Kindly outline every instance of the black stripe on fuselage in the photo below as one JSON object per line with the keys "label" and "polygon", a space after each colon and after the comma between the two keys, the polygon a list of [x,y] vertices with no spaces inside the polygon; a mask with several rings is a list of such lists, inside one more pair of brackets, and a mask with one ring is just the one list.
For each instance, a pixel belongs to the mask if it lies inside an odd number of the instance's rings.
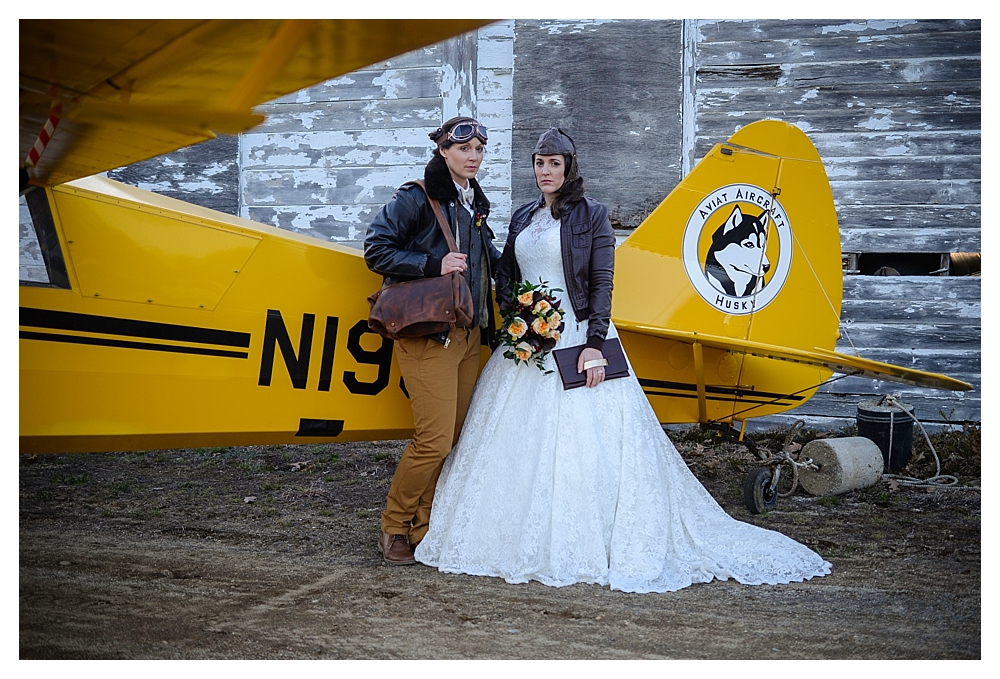
{"label": "black stripe on fuselage", "polygon": [[304,418],[300,418],[300,423],[299,428],[296,434],[297,437],[335,437],[342,433],[344,425],[344,420],[331,420]]}
{"label": "black stripe on fuselage", "polygon": [[182,353],[247,359],[248,352],[243,352],[202,347],[194,347],[143,342],[74,335],[64,335],[53,333],[42,333],[27,331],[20,331],[19,338],[24,339],[79,344],[136,349],[176,353]]}
{"label": "black stripe on fuselage", "polygon": [[[782,397],[766,400],[751,399],[743,396],[714,396],[706,395],[706,401],[715,401],[729,403],[756,404],[763,405],[786,406],[797,405],[789,402],[783,402]],[[696,393],[687,393],[667,392],[648,390],[642,392],[648,396],[657,396],[674,398],[693,399],[699,398]]]}
{"label": "black stripe on fuselage", "polygon": [[[803,396],[743,389],[735,387],[726,387],[711,385],[705,385],[706,394],[722,394],[744,400],[748,396],[763,398],[772,398],[800,401],[804,400]],[[671,382],[639,378],[640,386],[656,389],[668,389],[689,392],[697,392],[697,384]],[[686,396],[683,394],[675,394],[679,396]]]}
{"label": "black stripe on fuselage", "polygon": [[249,348],[251,339],[250,333],[231,331],[120,318],[31,308],[19,307],[20,326],[75,332],[81,332],[193,343]]}

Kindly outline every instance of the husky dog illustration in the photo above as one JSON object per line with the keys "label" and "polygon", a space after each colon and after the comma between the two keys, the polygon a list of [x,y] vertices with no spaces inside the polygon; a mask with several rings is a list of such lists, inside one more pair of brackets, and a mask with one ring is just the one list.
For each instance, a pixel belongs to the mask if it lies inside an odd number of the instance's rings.
{"label": "husky dog illustration", "polygon": [[766,254],[768,214],[765,210],[759,217],[745,216],[737,205],[728,219],[715,231],[705,262],[705,271],[711,284],[729,296],[744,297],[763,289],[763,277],[771,267]]}

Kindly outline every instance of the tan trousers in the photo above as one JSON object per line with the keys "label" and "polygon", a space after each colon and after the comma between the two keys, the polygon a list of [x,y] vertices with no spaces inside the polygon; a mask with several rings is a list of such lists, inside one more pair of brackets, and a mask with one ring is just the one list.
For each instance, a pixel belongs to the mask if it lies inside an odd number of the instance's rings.
{"label": "tan trousers", "polygon": [[449,347],[429,338],[406,338],[395,341],[394,350],[411,403],[415,429],[414,438],[405,448],[395,472],[381,519],[382,529],[385,533],[409,535],[411,545],[419,542],[427,532],[435,488],[444,460],[458,440],[478,375],[480,362],[480,328],[452,330]]}

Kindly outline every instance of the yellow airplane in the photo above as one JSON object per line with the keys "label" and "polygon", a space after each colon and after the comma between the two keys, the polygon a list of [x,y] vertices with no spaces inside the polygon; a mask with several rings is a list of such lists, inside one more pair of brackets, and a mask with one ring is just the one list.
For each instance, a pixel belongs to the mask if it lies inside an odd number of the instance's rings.
{"label": "yellow airplane", "polygon": [[[259,124],[254,106],[350,71],[485,25],[484,21],[177,21],[20,21],[20,159],[22,186],[51,282],[20,286],[20,453],[84,452],[408,438],[413,420],[390,342],[368,330],[366,297],[382,283],[365,265],[361,252],[129,187],[94,174]],[[715,147],[617,250],[613,316],[634,369],[662,423],[721,423],[737,427],[750,418],[782,412],[805,402],[834,371],[957,391],[972,387],[955,379],[836,353],[842,285],[838,226],[830,188],[820,157],[806,136],[792,125],[768,120],[749,125]]]}

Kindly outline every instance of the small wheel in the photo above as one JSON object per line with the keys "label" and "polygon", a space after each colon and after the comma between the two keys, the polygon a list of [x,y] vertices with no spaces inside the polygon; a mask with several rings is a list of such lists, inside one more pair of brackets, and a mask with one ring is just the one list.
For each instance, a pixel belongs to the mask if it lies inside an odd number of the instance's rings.
{"label": "small wheel", "polygon": [[756,468],[749,473],[744,481],[743,493],[745,506],[752,514],[760,514],[770,511],[775,507],[778,494],[776,489],[772,487],[772,471],[767,468]]}

